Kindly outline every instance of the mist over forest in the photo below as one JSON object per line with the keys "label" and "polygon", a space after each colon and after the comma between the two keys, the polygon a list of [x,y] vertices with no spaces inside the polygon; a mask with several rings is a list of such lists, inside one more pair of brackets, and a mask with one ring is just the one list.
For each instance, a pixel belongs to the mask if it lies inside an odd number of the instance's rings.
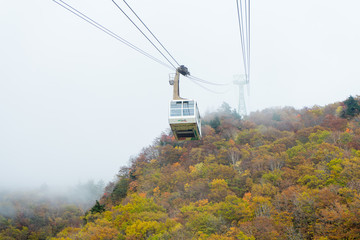
{"label": "mist over forest", "polygon": [[0,239],[50,239],[54,240],[73,239],[85,240],[96,239],[173,239],[250,240],[261,239],[265,240],[312,239],[322,240],[345,239],[360,239],[360,207],[360,97],[349,97],[346,101],[300,109],[290,107],[265,109],[241,118],[226,102],[216,111],[202,117],[202,138],[198,141],[176,141],[171,132],[164,132],[149,145],[141,150],[137,156],[130,158],[128,165],[121,166],[113,181],[108,183],[91,181],[68,188],[55,188],[44,185],[37,189],[24,191],[1,191],[0,196]]}
{"label": "mist over forest", "polygon": [[[36,206],[45,205],[49,208],[57,208],[63,205],[74,205],[84,212],[94,205],[95,201],[101,197],[104,191],[105,183],[102,181],[95,182],[92,180],[87,181],[89,182],[82,183],[72,186],[49,186],[45,184],[37,188],[17,188],[10,190],[0,190],[0,215],[7,217],[14,217],[19,210],[30,209]],[[28,214],[32,214],[29,211]]]}

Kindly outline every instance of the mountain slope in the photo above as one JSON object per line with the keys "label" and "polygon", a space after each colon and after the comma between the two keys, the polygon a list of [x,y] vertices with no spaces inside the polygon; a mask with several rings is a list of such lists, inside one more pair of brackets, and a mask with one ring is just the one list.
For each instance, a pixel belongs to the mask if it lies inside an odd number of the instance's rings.
{"label": "mountain slope", "polygon": [[119,171],[118,180],[108,185],[105,193],[100,202],[85,217],[84,227],[78,228],[67,227],[53,239],[263,239],[360,239],[360,144],[360,135],[359,98],[350,98],[342,103],[337,103],[322,107],[317,106],[300,110],[289,108],[269,109],[253,113],[243,121],[225,103],[217,113],[209,114],[203,121],[203,137],[201,141],[187,142],[175,142],[170,134],[163,134],[150,146],[146,148],[135,158],[130,161],[129,167],[124,167]]}

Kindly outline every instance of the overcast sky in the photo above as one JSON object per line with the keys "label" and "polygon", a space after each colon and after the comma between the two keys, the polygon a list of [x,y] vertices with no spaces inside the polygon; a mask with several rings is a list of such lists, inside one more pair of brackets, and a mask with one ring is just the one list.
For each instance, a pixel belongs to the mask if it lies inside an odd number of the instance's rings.
{"label": "overcast sky", "polygon": [[[135,155],[168,128],[167,115],[168,103],[172,96],[172,89],[168,83],[168,75],[171,70],[143,56],[70,13],[51,0],[11,0],[0,3],[0,188],[11,188],[16,186],[61,185],[71,185],[91,179],[108,181],[112,179],[120,167],[127,164],[130,156]],[[359,74],[360,38],[360,2],[355,0],[336,1],[332,0],[255,0],[251,6],[251,84],[250,107],[252,111],[279,106],[309,107],[341,101],[360,92]],[[243,74],[235,1],[206,0],[128,0],[128,2],[178,61],[188,67],[192,75],[214,82],[225,83],[232,81],[234,74]],[[159,54],[122,14],[110,0],[67,0],[68,3],[140,48],[162,60]],[[233,108],[237,107],[237,89],[232,85],[226,94],[212,94],[185,78],[181,78],[181,91],[183,97],[197,99],[201,114],[218,108],[224,101],[229,103]],[[228,89],[211,88],[217,91],[223,91]],[[123,6],[123,2],[118,0],[119,5]]]}

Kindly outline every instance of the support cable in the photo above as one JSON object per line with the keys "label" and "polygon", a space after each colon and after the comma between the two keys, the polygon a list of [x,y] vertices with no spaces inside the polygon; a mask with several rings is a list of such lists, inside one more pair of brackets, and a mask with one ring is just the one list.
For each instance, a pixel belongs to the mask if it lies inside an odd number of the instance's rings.
{"label": "support cable", "polygon": [[189,75],[190,76],[185,76],[188,78],[193,81],[195,81],[211,85],[222,86],[227,86],[231,84],[232,83],[223,83],[225,84],[220,83],[216,83],[212,82],[196,77]]}
{"label": "support cable", "polygon": [[250,25],[251,27],[250,22],[251,19],[250,14],[251,14],[250,7],[250,3],[251,1],[249,0],[248,7],[248,36],[247,34],[248,38],[248,74],[247,81],[249,84],[250,74],[250,44],[251,46],[250,39],[250,28],[251,30]]}
{"label": "support cable", "polygon": [[243,63],[244,65],[244,69],[246,77],[246,83],[249,83],[250,75],[250,0],[244,0],[244,4],[241,0],[236,0],[237,9],[238,21],[240,36],[242,52]]}
{"label": "support cable", "polygon": [[243,14],[242,12],[243,20],[242,22],[243,34],[245,49],[245,53],[244,51],[246,62],[246,78],[247,78],[249,73],[249,69],[248,64],[249,64],[248,57],[248,23],[248,19],[247,4],[248,0],[244,0],[244,9],[242,9]]}
{"label": "support cable", "polygon": [[142,20],[130,6],[125,0],[123,0],[123,1],[133,13],[143,25],[150,33],[156,40],[161,46],[168,54],[176,63],[179,67],[180,65],[175,59],[169,52],[165,47],[153,33]]}
{"label": "support cable", "polygon": [[246,80],[248,76],[248,69],[249,71],[248,62],[249,64],[248,59],[249,61],[248,56],[249,49],[248,46],[249,48],[248,42],[249,44],[248,39],[249,41],[248,36],[248,9],[247,4],[248,0],[244,0],[244,11],[245,19],[243,23],[245,23],[245,38],[246,54],[246,62],[247,60],[246,65],[247,68],[246,73],[247,71]]}
{"label": "support cable", "polygon": [[242,11],[242,4],[241,0],[236,0],[237,10],[238,16],[238,20],[240,35],[242,51],[243,61],[244,66],[245,74],[247,74],[247,66],[246,59],[245,48],[244,44],[245,44],[244,36],[244,32],[242,23],[243,18]]}
{"label": "support cable", "polygon": [[170,69],[174,69],[172,67],[158,59],[132,44],[118,35],[114,33],[102,25],[98,23],[92,19],[74,8],[68,4],[61,0],[52,0],[56,3],[67,10],[85,21],[104,32],[119,41],[136,51],[140,53],[158,63]]}
{"label": "support cable", "polygon": [[117,6],[117,7],[128,19],[142,34],[152,45],[154,47],[155,47],[158,52],[166,59],[169,64],[173,66],[173,68],[177,69],[176,68],[175,65],[168,59],[154,43],[149,39],[146,35],[135,23],[123,10],[114,0],[111,1]]}
{"label": "support cable", "polygon": [[[180,66],[180,65],[169,52],[158,39],[146,25],[142,20],[131,7],[125,0],[123,0],[123,1],[132,12],[143,25],[157,41],[161,46],[169,55],[176,63],[176,64]],[[207,84],[221,86],[225,86],[231,84],[229,83],[225,84],[221,84],[215,83],[208,81],[192,76],[188,75],[190,76],[185,76],[194,82],[195,81],[201,82]],[[149,39],[140,29],[132,20],[114,0],[111,1],[121,10],[121,11],[133,24],[151,43],[155,48],[154,44],[149,40]],[[158,51],[165,57],[159,50]]]}
{"label": "support cable", "polygon": [[232,89],[229,89],[225,91],[220,92],[218,91],[214,91],[202,85],[196,81],[190,78],[189,78],[192,82],[196,84],[202,88],[210,92],[217,94],[224,94],[230,91]]}
{"label": "support cable", "polygon": [[[171,66],[165,63],[151,55],[139,48],[129,42],[105,27],[84,14],[76,9],[65,2],[61,0],[52,0],[56,3],[70,12],[92,25],[105,33],[126,45],[136,51],[140,53],[158,63],[170,69],[177,69],[161,52],[157,47],[157,49],[166,59],[171,65]],[[232,83],[224,83],[226,84],[212,82],[190,75],[186,77],[199,86],[211,92],[218,94],[223,94],[229,91],[222,92],[214,91],[200,84],[201,83],[218,86],[226,86]],[[148,40],[152,43],[136,25],[137,24],[133,23],[143,34]],[[123,12],[121,8],[119,8],[129,19],[131,22],[131,19]],[[133,10],[132,10],[137,17],[139,18]],[[113,1],[115,5],[119,6],[118,5]],[[145,27],[149,30],[143,22]],[[177,62],[174,58],[173,60],[177,63]],[[152,34],[155,38],[156,37]],[[129,7],[131,10],[130,6]],[[239,22],[240,24],[240,19]],[[164,48],[168,52],[168,51]]]}

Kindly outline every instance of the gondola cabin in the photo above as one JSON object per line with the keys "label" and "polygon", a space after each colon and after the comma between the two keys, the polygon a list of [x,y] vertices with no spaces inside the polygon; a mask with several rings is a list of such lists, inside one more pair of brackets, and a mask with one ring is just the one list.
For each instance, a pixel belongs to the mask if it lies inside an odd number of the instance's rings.
{"label": "gondola cabin", "polygon": [[201,120],[196,101],[185,99],[180,100],[171,100],[169,108],[169,123],[174,136],[176,140],[184,141],[185,140],[199,140],[201,137]]}

